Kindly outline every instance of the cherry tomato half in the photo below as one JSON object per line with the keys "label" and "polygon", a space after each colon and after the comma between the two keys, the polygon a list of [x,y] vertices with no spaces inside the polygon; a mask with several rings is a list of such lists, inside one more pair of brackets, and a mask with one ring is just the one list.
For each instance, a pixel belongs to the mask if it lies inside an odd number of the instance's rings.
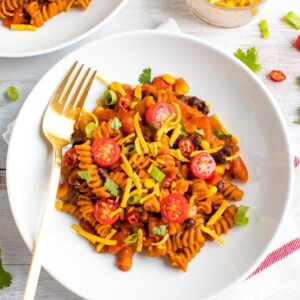
{"label": "cherry tomato half", "polygon": [[178,146],[180,150],[182,155],[185,156],[190,156],[190,155],[194,150],[194,145],[193,141],[189,138],[185,137],[180,140]]}
{"label": "cherry tomato half", "polygon": [[286,78],[286,76],[282,71],[278,70],[272,70],[270,73],[270,79],[275,82],[281,82],[285,80]]}
{"label": "cherry tomato half", "polygon": [[119,160],[121,151],[120,147],[117,143],[117,142],[110,138],[100,138],[96,140],[95,140],[92,146],[92,154],[94,159],[99,166],[106,167],[110,166],[117,162]]}
{"label": "cherry tomato half", "polygon": [[76,152],[75,148],[71,148],[67,151],[66,151],[63,157],[63,160],[66,165],[72,165],[76,162],[77,158]]}
{"label": "cherry tomato half", "polygon": [[112,216],[111,215],[114,211],[120,207],[118,203],[111,199],[102,199],[97,201],[94,207],[94,215],[98,222],[102,224],[106,224],[109,225],[115,223],[119,218],[119,213],[116,214]]}
{"label": "cherry tomato half", "polygon": [[190,165],[191,170],[194,176],[200,179],[206,179],[210,178],[213,174],[216,168],[216,164],[214,159],[209,153],[205,152],[201,152],[201,153],[194,157],[191,162]]}
{"label": "cherry tomato half", "polygon": [[129,95],[123,95],[125,96],[121,96],[118,101],[118,103],[119,107],[124,108],[128,108],[130,106],[131,102],[131,96]]}
{"label": "cherry tomato half", "polygon": [[186,198],[181,194],[171,194],[162,199],[160,208],[161,210],[162,217],[166,220],[171,223],[179,223],[183,222],[186,218],[187,216],[188,202]]}
{"label": "cherry tomato half", "polygon": [[148,124],[156,129],[160,128],[165,120],[173,113],[175,113],[175,111],[173,107],[170,103],[161,102],[153,105],[148,108],[146,112],[146,120]]}
{"label": "cherry tomato half", "polygon": [[171,187],[172,183],[173,183],[173,179],[172,176],[168,175],[166,175],[162,182],[162,186],[165,188],[167,188]]}

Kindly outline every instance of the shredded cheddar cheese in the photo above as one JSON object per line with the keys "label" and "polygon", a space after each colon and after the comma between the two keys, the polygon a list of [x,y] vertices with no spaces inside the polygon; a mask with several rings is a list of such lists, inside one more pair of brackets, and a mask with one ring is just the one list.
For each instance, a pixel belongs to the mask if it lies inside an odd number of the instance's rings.
{"label": "shredded cheddar cheese", "polygon": [[[113,229],[112,229],[109,234],[105,237],[105,239],[109,240],[116,234],[117,230]],[[99,243],[96,248],[97,253],[98,252],[101,252],[102,248],[103,250],[104,244],[100,243]]]}
{"label": "shredded cheddar cheese", "polygon": [[221,205],[215,213],[216,214],[212,215],[207,223],[207,225],[211,226],[212,225],[220,218],[228,206],[228,201],[224,200]]}
{"label": "shredded cheddar cheese", "polygon": [[135,133],[133,133],[119,140],[118,143],[119,145],[123,145],[123,144],[128,142],[132,140],[135,136]]}
{"label": "shredded cheddar cheese", "polygon": [[10,27],[12,30],[25,31],[36,31],[37,29],[37,27],[32,25],[26,24],[11,24]]}
{"label": "shredded cheddar cheese", "polygon": [[218,235],[217,235],[215,231],[208,228],[203,225],[201,225],[201,230],[206,233],[213,237],[215,239],[222,244],[224,244],[224,240]]}
{"label": "shredded cheddar cheese", "polygon": [[143,247],[143,230],[140,228],[139,228],[137,233],[138,235],[138,241],[136,250],[137,252],[141,252]]}
{"label": "shredded cheddar cheese", "polygon": [[151,243],[152,246],[156,246],[161,249],[164,249],[165,248],[165,244],[169,237],[169,234],[166,234],[161,241],[155,243]]}
{"label": "shredded cheddar cheese", "polygon": [[72,227],[74,230],[78,232],[78,234],[82,235],[83,236],[93,243],[97,242],[102,244],[105,245],[116,245],[117,241],[115,240],[110,240],[106,238],[102,238],[98,236],[91,234],[86,231],[79,226],[75,224],[73,224]]}
{"label": "shredded cheddar cheese", "polygon": [[124,191],[123,197],[121,203],[121,207],[125,208],[127,206],[127,202],[129,197],[129,195],[132,185],[132,180],[131,178],[127,178],[127,179]]}

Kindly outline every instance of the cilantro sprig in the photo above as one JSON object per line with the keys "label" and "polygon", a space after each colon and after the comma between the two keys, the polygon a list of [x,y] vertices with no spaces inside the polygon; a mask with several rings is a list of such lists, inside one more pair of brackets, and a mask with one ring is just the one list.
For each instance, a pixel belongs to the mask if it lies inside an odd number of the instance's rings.
{"label": "cilantro sprig", "polygon": [[141,84],[150,83],[151,79],[151,75],[152,69],[150,68],[145,68],[140,75],[138,79],[138,80]]}
{"label": "cilantro sprig", "polygon": [[109,191],[111,195],[117,197],[119,194],[119,188],[118,184],[114,182],[114,181],[107,177],[107,178],[104,185],[108,191]]}
{"label": "cilantro sprig", "polygon": [[11,285],[12,281],[12,275],[3,268],[2,264],[1,253],[1,248],[0,250],[0,289],[2,289]]}
{"label": "cilantro sprig", "polygon": [[258,51],[255,47],[251,47],[245,51],[239,48],[234,54],[234,56],[244,63],[246,65],[254,72],[259,72],[262,68],[261,64],[259,63],[258,62]]}

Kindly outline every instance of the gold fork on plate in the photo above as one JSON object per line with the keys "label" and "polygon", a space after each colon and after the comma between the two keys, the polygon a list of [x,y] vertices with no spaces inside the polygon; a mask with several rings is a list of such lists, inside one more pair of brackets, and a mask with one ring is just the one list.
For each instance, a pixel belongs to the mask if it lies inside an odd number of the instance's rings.
{"label": "gold fork on plate", "polygon": [[84,65],[79,66],[77,61],[75,62],[54,93],[45,112],[42,125],[43,133],[53,148],[53,162],[50,182],[49,186],[48,197],[45,204],[41,221],[38,232],[36,236],[33,248],[31,264],[28,275],[23,300],[30,300],[34,299],[42,263],[42,258],[47,240],[47,236],[51,222],[51,218],[54,207],[61,169],[62,161],[62,148],[70,143],[75,124],[78,119],[96,73],[89,68],[84,72]]}

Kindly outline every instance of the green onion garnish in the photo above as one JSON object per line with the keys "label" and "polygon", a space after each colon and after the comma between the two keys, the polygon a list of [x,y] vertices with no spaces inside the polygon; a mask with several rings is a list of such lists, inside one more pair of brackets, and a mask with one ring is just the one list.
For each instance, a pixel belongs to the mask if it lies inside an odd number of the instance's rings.
{"label": "green onion garnish", "polygon": [[259,23],[261,31],[263,38],[268,38],[270,35],[268,25],[266,20],[263,20]]}
{"label": "green onion garnish", "polygon": [[17,88],[13,86],[9,86],[7,90],[6,89],[6,94],[9,99],[13,101],[15,101],[19,99],[19,96]]}
{"label": "green onion garnish", "polygon": [[111,90],[106,90],[105,92],[104,90],[103,96],[103,100],[105,104],[106,105],[108,106],[115,105],[117,101],[117,96],[115,92]]}
{"label": "green onion garnish", "polygon": [[130,235],[125,238],[124,242],[128,244],[135,243],[136,243],[138,239],[138,234],[136,233],[134,233]]}
{"label": "green onion garnish", "polygon": [[162,182],[166,175],[158,168],[157,167],[153,165],[153,167],[150,173],[150,174],[154,179],[160,183]]}
{"label": "green onion garnish", "polygon": [[138,195],[134,195],[130,197],[127,202],[130,206],[131,205],[139,204],[140,202],[141,197]]}
{"label": "green onion garnish", "polygon": [[240,208],[239,206],[235,215],[234,220],[235,224],[240,225],[244,225],[248,224],[249,220],[249,218],[245,216],[249,208],[248,206],[240,206]]}
{"label": "green onion garnish", "polygon": [[300,17],[292,11],[291,11],[284,17],[286,18],[284,18],[286,22],[297,29],[300,29]]}

